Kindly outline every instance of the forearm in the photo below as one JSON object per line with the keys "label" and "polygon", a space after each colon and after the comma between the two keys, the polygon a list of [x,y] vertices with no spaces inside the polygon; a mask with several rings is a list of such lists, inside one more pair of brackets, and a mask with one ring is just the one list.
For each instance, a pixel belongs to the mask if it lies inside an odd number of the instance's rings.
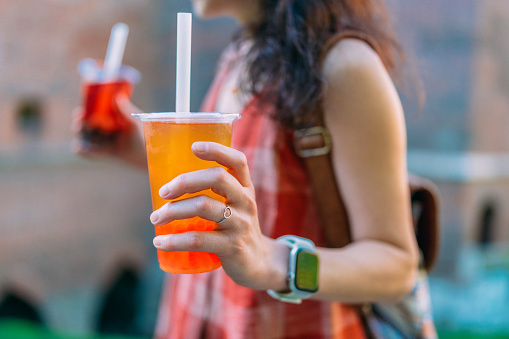
{"label": "forearm", "polygon": [[[313,299],[355,304],[364,302],[383,301],[396,301],[408,293],[415,283],[417,271],[417,256],[411,248],[407,250],[381,241],[367,240],[363,241],[357,241],[341,249],[333,248],[316,248],[319,256],[319,291],[313,295]],[[288,290],[288,284],[286,280],[288,269],[289,248],[285,245],[277,242],[272,239],[267,239],[271,244],[272,250],[268,251],[274,256],[265,263],[271,268],[265,271],[270,273],[264,275],[267,280],[258,282],[264,289],[268,288],[283,292]]]}
{"label": "forearm", "polygon": [[319,290],[313,298],[323,300],[334,300],[346,303],[358,303],[370,301],[395,301],[404,296],[413,286],[417,272],[417,255],[410,249],[405,249],[383,242],[371,240],[357,241],[342,249],[318,248],[320,260]]}

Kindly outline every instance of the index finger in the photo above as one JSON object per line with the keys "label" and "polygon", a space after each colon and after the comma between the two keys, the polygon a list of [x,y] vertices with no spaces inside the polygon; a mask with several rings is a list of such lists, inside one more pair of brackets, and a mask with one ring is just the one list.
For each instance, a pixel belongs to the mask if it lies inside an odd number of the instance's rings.
{"label": "index finger", "polygon": [[228,170],[240,183],[243,187],[251,187],[252,185],[246,155],[241,152],[230,147],[213,142],[195,142],[192,146],[192,150],[195,155],[202,160],[215,161],[221,165],[225,166]]}

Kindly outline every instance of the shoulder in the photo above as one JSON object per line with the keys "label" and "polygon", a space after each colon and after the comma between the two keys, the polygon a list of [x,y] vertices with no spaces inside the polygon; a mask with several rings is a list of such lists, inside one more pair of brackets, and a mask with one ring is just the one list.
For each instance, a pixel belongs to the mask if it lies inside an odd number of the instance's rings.
{"label": "shoulder", "polygon": [[381,119],[380,114],[386,117],[401,114],[402,112],[400,100],[393,82],[390,76],[377,53],[366,42],[356,39],[342,39],[332,47],[325,57],[322,70],[326,85],[325,84],[324,102],[326,114],[335,118],[347,119],[349,115],[355,119],[377,116]]}
{"label": "shoulder", "polygon": [[359,83],[376,81],[380,81],[384,82],[388,80],[392,83],[388,74],[380,58],[373,48],[365,42],[361,40],[352,38],[346,38],[336,43],[329,51],[325,57],[323,64],[323,76],[328,84],[339,86],[344,84],[351,86]]}
{"label": "shoulder", "polygon": [[336,144],[353,142],[361,146],[368,140],[380,145],[389,143],[394,147],[401,148],[405,134],[404,113],[398,93],[386,69],[377,53],[366,43],[360,40],[352,39],[344,39],[335,44],[324,59],[323,74],[326,83],[323,101],[325,124],[340,140],[333,140]]}
{"label": "shoulder", "polygon": [[370,61],[372,62],[377,61],[374,59],[379,59],[377,54],[373,48],[366,42],[360,39],[348,37],[337,41],[329,50],[325,58],[325,63],[328,67],[334,64],[334,60],[339,60],[344,62],[348,62],[352,66],[358,64],[363,61],[364,62]]}

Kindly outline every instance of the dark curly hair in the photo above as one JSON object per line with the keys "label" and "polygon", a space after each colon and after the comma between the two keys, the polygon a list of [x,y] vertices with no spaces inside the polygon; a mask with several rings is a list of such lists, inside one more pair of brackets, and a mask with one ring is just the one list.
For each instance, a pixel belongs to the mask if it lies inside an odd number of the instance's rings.
{"label": "dark curly hair", "polygon": [[376,50],[388,71],[393,72],[397,61],[403,61],[404,57],[394,35],[383,0],[261,0],[264,12],[263,21],[248,27],[238,33],[234,40],[239,46],[243,41],[250,40],[252,44],[246,56],[248,70],[240,88],[261,98],[263,103],[269,103],[275,106],[275,119],[286,126],[307,125],[314,123],[313,110],[323,95],[324,86],[320,66],[321,53],[326,43],[332,36],[345,30],[353,30],[369,37],[376,45]]}

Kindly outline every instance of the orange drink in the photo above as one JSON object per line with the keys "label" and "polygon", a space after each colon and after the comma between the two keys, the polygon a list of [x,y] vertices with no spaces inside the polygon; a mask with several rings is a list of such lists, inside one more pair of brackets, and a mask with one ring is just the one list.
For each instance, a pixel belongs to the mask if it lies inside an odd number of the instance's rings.
{"label": "orange drink", "polygon": [[[168,202],[159,196],[159,189],[164,185],[180,174],[207,168],[218,166],[215,162],[201,160],[192,153],[191,147],[194,142],[201,141],[211,141],[230,146],[233,121],[241,116],[237,114],[203,113],[149,113],[145,114],[132,114],[142,120],[143,124],[147,154],[153,209],[158,209]],[[167,252],[158,250],[158,258],[161,269],[168,272],[177,273],[199,273],[213,270],[221,266],[220,262],[215,254],[209,253],[189,251]],[[156,235],[181,233],[189,231],[214,231],[217,226],[216,222],[195,217],[190,219],[176,220],[164,225],[155,226]],[[178,200],[189,198],[198,195],[206,195],[224,202],[224,198],[209,190],[182,196]]]}

